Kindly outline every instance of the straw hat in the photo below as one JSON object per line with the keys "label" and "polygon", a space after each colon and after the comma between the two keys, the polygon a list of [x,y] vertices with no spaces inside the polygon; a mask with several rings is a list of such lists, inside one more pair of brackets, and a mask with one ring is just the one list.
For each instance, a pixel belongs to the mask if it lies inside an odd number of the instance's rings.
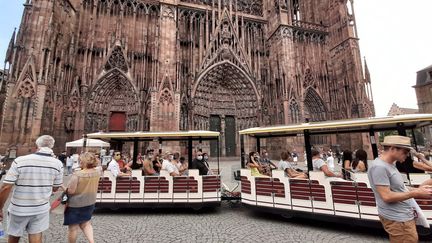
{"label": "straw hat", "polygon": [[412,149],[411,144],[411,140],[409,137],[396,135],[391,135],[393,136],[386,136],[381,144],[383,146],[388,146],[397,147],[401,148]]}

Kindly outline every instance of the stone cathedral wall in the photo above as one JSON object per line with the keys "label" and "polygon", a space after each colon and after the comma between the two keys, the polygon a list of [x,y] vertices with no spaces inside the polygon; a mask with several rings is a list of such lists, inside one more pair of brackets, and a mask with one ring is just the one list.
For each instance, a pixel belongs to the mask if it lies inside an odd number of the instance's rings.
{"label": "stone cathedral wall", "polygon": [[[374,114],[373,102],[367,89],[370,85],[368,70],[364,72],[360,56],[352,0],[279,0],[273,1],[251,0],[163,0],[68,0],[54,1],[44,0],[30,1],[26,3],[21,25],[13,46],[10,71],[5,98],[1,126],[0,153],[12,148],[20,154],[30,151],[36,138],[41,134],[52,134],[57,140],[56,151],[62,150],[65,142],[80,138],[85,133],[99,131],[165,131],[201,129],[221,131],[221,151],[224,156],[240,155],[238,130],[250,127],[370,116]],[[287,140],[287,146],[295,147],[292,142]],[[331,143],[331,138],[319,141]]]}

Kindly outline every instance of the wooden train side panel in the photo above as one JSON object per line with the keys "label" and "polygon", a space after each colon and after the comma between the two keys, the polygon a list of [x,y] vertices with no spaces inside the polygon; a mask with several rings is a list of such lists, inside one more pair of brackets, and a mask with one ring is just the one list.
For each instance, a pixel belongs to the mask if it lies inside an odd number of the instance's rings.
{"label": "wooden train side panel", "polygon": [[220,187],[221,189],[221,179],[220,175],[205,175],[207,176],[202,176],[202,192],[201,197],[203,202],[209,202],[220,201],[221,192]]}
{"label": "wooden train side panel", "polygon": [[360,212],[360,216],[362,219],[379,220],[377,208],[374,194],[371,188],[369,188],[367,184],[362,182],[358,183],[357,184],[357,191],[359,208]]}
{"label": "wooden train side panel", "polygon": [[[252,184],[248,177],[246,176],[241,176],[241,197],[242,203],[244,203],[252,205],[256,205],[256,196],[254,195],[252,195]],[[242,169],[241,174],[250,174],[250,170],[243,170]],[[252,179],[255,177],[249,177]]]}
{"label": "wooden train side panel", "polygon": [[[274,207],[277,208],[291,210],[292,208],[290,197],[289,186],[289,178],[285,176],[284,172],[283,171],[279,177],[280,178],[274,177],[273,178],[273,193]],[[277,171],[273,171],[274,176],[276,174],[277,176]]]}
{"label": "wooden train side panel", "polygon": [[330,182],[332,193],[333,202],[335,213],[335,215],[351,217],[360,218],[359,208],[357,200],[357,190],[355,182],[343,181],[333,181]]}
{"label": "wooden train side panel", "polygon": [[255,188],[256,202],[258,206],[263,206],[272,207],[274,206],[273,195],[273,179],[270,177],[255,177]]}
{"label": "wooden train side panel", "polygon": [[247,177],[243,176],[241,176],[241,193],[244,194],[251,194],[251,184]]}
{"label": "wooden train side panel", "polygon": [[147,176],[144,179],[144,191],[143,202],[150,202],[154,203],[160,201],[161,194],[168,198],[169,194],[169,182],[165,177]]}
{"label": "wooden train side panel", "polygon": [[285,187],[284,183],[283,183],[277,178],[273,178],[273,194],[275,198],[285,198],[286,196],[285,191]]}
{"label": "wooden train side panel", "polygon": [[198,182],[193,178],[195,177],[173,177],[173,202],[187,202],[189,201],[189,197],[191,193],[197,193],[198,191]]}
{"label": "wooden train side panel", "polygon": [[100,203],[107,201],[112,200],[114,196],[112,185],[113,184],[109,177],[101,177],[98,183],[98,187],[97,202],[101,202]]}
{"label": "wooden train side panel", "polygon": [[320,182],[316,180],[312,180],[310,181],[312,209],[314,213],[318,213],[325,214],[333,215],[334,213],[333,207],[331,203],[332,202],[328,202],[326,193],[331,194],[330,190],[327,191],[325,186],[319,183]]}
{"label": "wooden train side panel", "polygon": [[311,189],[310,185],[309,180],[295,179],[290,179],[289,182],[290,182],[290,186],[291,202],[293,210],[312,212],[312,204],[311,197],[312,199]]}
{"label": "wooden train side panel", "polygon": [[115,192],[115,202],[130,202],[131,200],[131,193],[135,193],[139,194],[140,190],[140,181],[136,178],[138,177],[117,177],[116,179]]}
{"label": "wooden train side panel", "polygon": [[220,177],[218,176],[203,176],[203,192],[219,192],[220,190]]}
{"label": "wooden train side panel", "polygon": [[429,224],[432,224],[432,199],[427,199],[415,198],[415,199],[417,203],[421,209]]}

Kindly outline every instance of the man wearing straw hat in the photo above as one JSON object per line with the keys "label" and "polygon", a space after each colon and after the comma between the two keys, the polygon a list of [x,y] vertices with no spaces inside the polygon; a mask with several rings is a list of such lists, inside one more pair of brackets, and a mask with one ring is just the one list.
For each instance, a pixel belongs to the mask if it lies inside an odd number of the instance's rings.
{"label": "man wearing straw hat", "polygon": [[395,166],[396,161],[404,162],[411,148],[410,138],[403,136],[386,136],[381,144],[384,150],[380,157],[376,158],[368,172],[368,176],[370,184],[375,196],[379,217],[384,228],[389,235],[390,242],[418,242],[418,237],[416,229],[416,223],[414,219],[415,211],[414,213],[413,204],[419,209],[416,203],[412,198],[430,198],[432,195],[432,190],[430,186],[422,186],[409,190],[405,187],[403,178]]}

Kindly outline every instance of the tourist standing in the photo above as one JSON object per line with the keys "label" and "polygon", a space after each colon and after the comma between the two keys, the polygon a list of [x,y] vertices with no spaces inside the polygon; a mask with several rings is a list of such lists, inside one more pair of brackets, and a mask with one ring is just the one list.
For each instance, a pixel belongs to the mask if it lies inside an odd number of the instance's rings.
{"label": "tourist standing", "polygon": [[95,206],[98,184],[102,171],[101,167],[99,167],[99,162],[93,154],[89,152],[82,153],[79,158],[81,170],[75,172],[72,176],[67,187],[63,189],[67,192],[69,199],[68,204],[64,216],[64,225],[68,225],[68,235],[69,243],[76,242],[77,238],[78,230],[81,229],[87,239],[90,243],[94,242],[93,235],[93,228],[90,222]]}
{"label": "tourist standing", "polygon": [[109,162],[107,170],[111,172],[112,173],[114,177],[129,176],[131,175],[131,171],[126,173],[121,170],[125,169],[119,165],[119,163],[124,165],[123,159],[122,161],[121,158],[121,152],[119,151],[115,151],[114,154],[113,159]]}
{"label": "tourist standing", "polygon": [[370,184],[375,196],[379,217],[384,228],[388,234],[392,243],[401,242],[418,242],[418,237],[416,229],[416,224],[414,218],[415,213],[412,205],[417,203],[410,198],[430,198],[432,194],[430,187],[425,185],[409,190],[405,187],[403,178],[395,165],[396,161],[405,161],[411,148],[410,138],[403,136],[386,136],[382,145],[385,148],[380,157],[376,158],[374,162],[368,171],[368,176]]}
{"label": "tourist standing", "polygon": [[261,168],[260,173],[265,175],[270,176],[272,175],[272,168],[277,168],[277,166],[269,159],[269,155],[267,151],[268,150],[263,149],[261,153],[260,161]]}
{"label": "tourist standing", "polygon": [[65,165],[67,157],[66,152],[66,151],[63,151],[58,157],[58,158],[62,163],[64,167]]}
{"label": "tourist standing", "polygon": [[42,135],[35,141],[38,148],[36,153],[16,158],[13,162],[3,182],[0,192],[0,220],[3,221],[3,207],[14,185],[15,186],[8,209],[8,228],[9,242],[19,242],[20,237],[24,236],[24,231],[28,232],[29,242],[33,243],[42,242],[42,232],[49,228],[49,215],[50,205],[49,200],[52,193],[62,186],[63,180],[63,165],[59,160],[53,157],[53,148],[55,141],[50,135]]}
{"label": "tourist standing", "polygon": [[74,161],[73,154],[70,154],[68,158],[66,160],[66,175],[71,175],[73,172],[72,168],[74,164]]}

